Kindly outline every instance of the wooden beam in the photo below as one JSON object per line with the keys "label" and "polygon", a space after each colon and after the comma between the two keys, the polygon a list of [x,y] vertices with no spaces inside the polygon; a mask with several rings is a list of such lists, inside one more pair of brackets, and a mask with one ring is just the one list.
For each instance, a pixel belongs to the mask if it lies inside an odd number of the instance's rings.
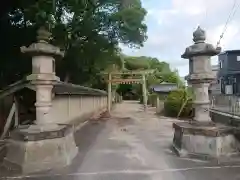
{"label": "wooden beam", "polygon": [[104,71],[100,73],[103,74],[107,74],[111,73],[113,75],[122,75],[127,74],[138,75],[147,74],[151,74],[156,70],[138,70],[140,71],[135,70],[133,71],[124,71],[120,72],[122,71],[116,72],[110,72]]}
{"label": "wooden beam", "polygon": [[107,80],[108,84],[110,81],[111,83],[120,84],[135,83],[142,83],[142,79],[111,79],[113,80],[108,81],[110,80]]}
{"label": "wooden beam", "polygon": [[15,113],[15,109],[16,107],[14,102],[12,106],[5,125],[4,128],[4,130],[0,138],[1,140],[4,139],[4,138],[7,134],[10,128],[14,113]]}
{"label": "wooden beam", "polygon": [[18,99],[15,95],[14,97],[15,109],[15,114],[14,112],[15,116],[15,121],[14,126],[15,128],[18,127],[19,123],[19,104]]}

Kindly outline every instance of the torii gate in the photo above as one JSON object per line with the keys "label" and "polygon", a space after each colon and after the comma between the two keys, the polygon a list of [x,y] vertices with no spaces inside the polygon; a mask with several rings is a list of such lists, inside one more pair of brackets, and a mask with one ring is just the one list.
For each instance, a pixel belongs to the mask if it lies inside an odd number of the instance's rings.
{"label": "torii gate", "polygon": [[[105,72],[100,73],[103,74],[108,75],[107,84],[108,82],[108,113],[110,113],[112,104],[112,84],[134,84],[132,83],[138,84],[142,84],[143,101],[144,107],[144,111],[148,110],[147,109],[147,94],[146,79],[146,75],[152,74],[155,71],[153,70],[137,70],[133,71],[129,71]],[[126,79],[122,78],[114,78],[114,75],[131,75],[131,78]],[[134,76],[142,76],[139,78],[134,78]]]}

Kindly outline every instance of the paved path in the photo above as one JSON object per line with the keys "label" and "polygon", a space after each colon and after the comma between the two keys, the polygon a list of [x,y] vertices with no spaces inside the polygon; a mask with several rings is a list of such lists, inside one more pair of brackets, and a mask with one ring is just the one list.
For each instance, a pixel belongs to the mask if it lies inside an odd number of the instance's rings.
{"label": "paved path", "polygon": [[212,162],[208,162],[197,160],[180,158],[174,155],[169,148],[172,142],[173,132],[171,126],[174,119],[154,116],[154,111],[150,109],[146,114],[137,102],[125,102],[118,105],[113,112],[113,118],[107,121],[98,123],[90,123],[76,133],[76,140],[79,147],[79,153],[71,166],[69,167],[53,171],[26,176],[16,176],[8,179],[55,180],[201,180],[205,179],[212,180],[223,180],[228,179],[235,180],[240,179],[240,163],[223,163],[219,164]]}

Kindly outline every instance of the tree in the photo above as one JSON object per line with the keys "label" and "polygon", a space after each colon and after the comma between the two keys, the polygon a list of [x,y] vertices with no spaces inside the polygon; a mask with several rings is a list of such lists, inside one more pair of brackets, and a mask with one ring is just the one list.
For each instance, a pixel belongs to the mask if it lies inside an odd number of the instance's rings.
{"label": "tree", "polygon": [[[140,0],[123,1],[121,0],[50,0],[28,1],[23,0],[15,1],[11,0],[2,7],[3,11],[0,21],[0,34],[2,42],[0,51],[1,53],[1,86],[8,84],[19,79],[25,74],[30,72],[30,62],[25,61],[26,57],[22,56],[19,50],[20,46],[24,45],[28,45],[35,40],[35,33],[38,27],[45,26],[52,32],[53,36],[52,43],[62,48],[66,52],[63,60],[57,62],[57,73],[63,80],[81,84],[86,84],[93,86],[100,81],[100,76],[95,75],[103,69],[109,64],[118,60],[118,43],[123,43],[132,47],[141,47],[146,39],[146,32],[147,28],[143,21],[146,14],[146,9],[142,8]],[[13,64],[18,66],[13,68]]]}
{"label": "tree", "polygon": [[148,69],[150,68],[149,60],[145,57],[132,57],[128,56],[130,57],[125,57],[125,63],[126,63],[125,67],[129,70],[133,70]]}
{"label": "tree", "polygon": [[[143,56],[138,57],[126,56],[125,54],[124,58],[125,62],[125,67],[129,70],[146,70],[150,69],[155,70],[153,74],[149,74],[147,77],[147,88],[148,88],[152,85],[160,84],[160,83],[164,82],[175,83],[181,86],[183,85],[183,83],[180,78],[177,71],[176,70],[172,71],[169,64],[163,61],[160,61],[156,58],[149,57]],[[139,95],[142,94],[141,86],[133,84],[130,89],[130,85],[121,85],[119,88],[118,92],[125,92],[131,91]]]}

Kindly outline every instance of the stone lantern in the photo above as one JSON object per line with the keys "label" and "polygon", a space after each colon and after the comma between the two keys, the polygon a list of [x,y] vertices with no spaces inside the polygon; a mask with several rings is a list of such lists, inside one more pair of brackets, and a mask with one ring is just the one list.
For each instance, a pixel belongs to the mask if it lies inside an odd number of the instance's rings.
{"label": "stone lantern", "polygon": [[212,123],[209,112],[210,101],[209,98],[208,89],[210,84],[214,78],[214,75],[211,68],[211,57],[221,53],[221,47],[214,48],[212,44],[205,43],[206,37],[206,32],[199,27],[193,34],[193,38],[194,44],[186,48],[182,58],[189,59],[189,74],[186,79],[193,89],[194,96],[193,98],[194,118],[188,122],[184,122],[174,123],[173,127],[175,130],[173,141],[173,147],[179,156],[192,156],[197,157],[199,156],[219,158],[223,156],[233,154],[237,152],[238,146],[237,140],[235,138],[233,128],[224,125]]}
{"label": "stone lantern", "polygon": [[54,84],[58,82],[59,78],[55,74],[55,57],[63,57],[64,53],[61,52],[59,48],[48,43],[51,34],[41,27],[38,32],[37,42],[32,44],[28,47],[22,47],[21,51],[26,54],[32,56],[32,74],[26,78],[30,82],[32,89],[36,91],[36,101],[35,105],[36,109],[36,120],[34,125],[21,126],[12,132],[10,137],[9,144],[7,148],[7,155],[4,161],[3,165],[9,168],[17,169],[23,173],[29,173],[62,167],[70,164],[74,157],[77,155],[78,149],[75,143],[73,133],[74,133],[72,125],[54,124],[50,116],[47,115],[52,106],[52,91]]}
{"label": "stone lantern", "polygon": [[51,107],[52,103],[52,89],[55,82],[60,80],[55,74],[55,58],[62,57],[64,56],[64,53],[60,51],[60,49],[48,43],[49,39],[50,39],[51,33],[47,31],[43,28],[40,28],[37,33],[37,42],[32,44],[28,47],[21,47],[21,52],[32,56],[32,74],[27,77],[27,78],[36,89],[36,104],[35,102],[36,110],[36,119],[35,123],[39,125],[48,126],[51,122],[51,120],[46,118],[46,116]]}
{"label": "stone lantern", "polygon": [[211,56],[215,56],[221,52],[221,48],[214,48],[213,45],[205,43],[206,37],[205,31],[198,27],[196,31],[193,34],[193,38],[194,44],[191,46],[187,48],[182,56],[182,58],[189,59],[189,74],[186,78],[186,79],[191,86],[192,86],[194,94],[194,99],[193,103],[195,112],[194,119],[192,120],[203,122],[211,122],[211,119],[209,115],[209,104],[210,104],[208,91],[210,83],[215,79],[215,77],[212,71],[211,66]]}

